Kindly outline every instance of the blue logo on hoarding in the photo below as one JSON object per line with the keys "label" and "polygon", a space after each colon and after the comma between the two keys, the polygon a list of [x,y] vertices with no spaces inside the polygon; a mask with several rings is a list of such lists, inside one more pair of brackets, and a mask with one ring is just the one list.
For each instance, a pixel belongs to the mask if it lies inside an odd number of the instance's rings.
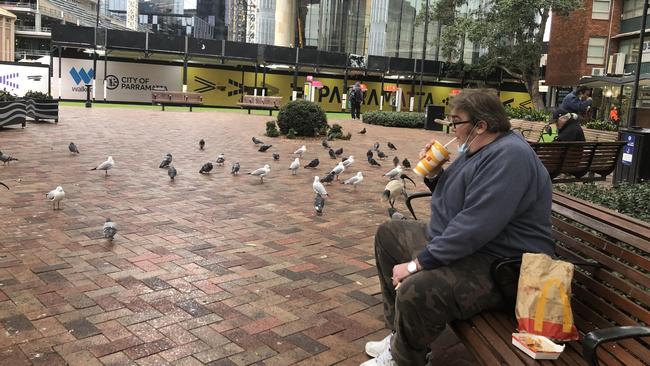
{"label": "blue logo on hoarding", "polygon": [[78,72],[75,68],[76,67],[72,67],[69,72],[76,84],[77,85],[78,85],[83,82],[83,84],[90,84],[90,83],[94,76],[94,72],[92,68],[91,67],[87,73],[84,69],[85,68],[80,68]]}
{"label": "blue logo on hoarding", "polygon": [[18,89],[19,87],[18,83],[14,81],[11,81],[11,79],[15,79],[19,77],[19,73],[13,73],[9,74],[0,76],[0,85],[5,85],[9,87],[14,89]]}

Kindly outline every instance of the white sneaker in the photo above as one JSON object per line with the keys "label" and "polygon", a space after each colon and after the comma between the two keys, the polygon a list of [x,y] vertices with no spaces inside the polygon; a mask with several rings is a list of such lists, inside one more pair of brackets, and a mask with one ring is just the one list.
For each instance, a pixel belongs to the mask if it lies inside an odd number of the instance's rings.
{"label": "white sneaker", "polygon": [[393,333],[392,332],[381,341],[375,341],[367,342],[365,346],[365,350],[366,354],[374,358],[377,357],[390,347],[390,344]]}
{"label": "white sneaker", "polygon": [[[390,347],[388,347],[376,358],[366,361],[359,366],[397,366],[397,363],[393,360],[392,355],[390,351]],[[380,342],[375,342],[378,343]]]}

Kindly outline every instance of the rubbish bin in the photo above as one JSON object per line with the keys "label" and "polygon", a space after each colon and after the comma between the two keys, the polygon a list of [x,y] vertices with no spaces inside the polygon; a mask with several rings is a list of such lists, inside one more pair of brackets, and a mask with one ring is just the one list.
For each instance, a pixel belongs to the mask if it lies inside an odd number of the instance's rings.
{"label": "rubbish bin", "polygon": [[442,131],[443,126],[439,124],[434,122],[435,119],[444,119],[444,107],[438,106],[431,104],[427,104],[425,107],[425,122],[424,129],[429,130]]}
{"label": "rubbish bin", "polygon": [[86,96],[85,107],[88,108],[92,107],[91,94],[92,88],[92,84],[86,84]]}
{"label": "rubbish bin", "polygon": [[621,129],[619,133],[619,140],[628,142],[623,148],[623,152],[617,164],[614,176],[614,183],[616,184],[625,182],[630,183],[637,183],[650,180],[650,129],[646,128]]}

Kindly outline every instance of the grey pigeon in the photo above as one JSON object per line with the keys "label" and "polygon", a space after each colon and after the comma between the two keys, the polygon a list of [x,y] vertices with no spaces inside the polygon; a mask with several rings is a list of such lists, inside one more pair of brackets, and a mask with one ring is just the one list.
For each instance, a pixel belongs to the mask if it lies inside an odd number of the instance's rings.
{"label": "grey pigeon", "polygon": [[320,180],[321,183],[331,183],[334,179],[336,175],[335,174],[335,173],[330,172],[329,174],[322,178]]}
{"label": "grey pigeon", "polygon": [[373,154],[372,150],[368,150],[367,152],[367,156],[368,162],[372,157],[373,159]]}
{"label": "grey pigeon", "polygon": [[400,161],[398,157],[396,155],[393,160],[394,166],[397,167],[399,165]]}
{"label": "grey pigeon", "polygon": [[203,174],[207,174],[208,173],[213,169],[213,164],[210,162],[208,162],[204,164],[203,165],[199,171],[199,173]]}
{"label": "grey pigeon", "polygon": [[341,155],[343,152],[343,148],[340,148],[334,151],[335,155]]}
{"label": "grey pigeon", "polygon": [[217,166],[223,166],[225,161],[225,157],[223,153],[222,153],[217,157],[216,162]]}
{"label": "grey pigeon", "polygon": [[330,149],[331,147],[328,142],[327,139],[323,139],[322,142],[322,146],[326,149]]}
{"label": "grey pigeon", "polygon": [[108,239],[111,241],[113,240],[117,232],[117,227],[114,222],[112,222],[110,218],[107,218],[103,226],[103,232],[104,238]]}
{"label": "grey pigeon", "polygon": [[240,169],[240,165],[239,162],[236,162],[232,164],[231,169],[231,174],[236,175],[238,175]]}
{"label": "grey pigeon", "polygon": [[303,167],[305,168],[314,168],[318,166],[319,164],[319,159],[317,158],[312,160],[308,163],[308,164]]}
{"label": "grey pigeon", "polygon": [[203,140],[202,138],[199,142],[199,144],[200,150],[204,150],[205,142],[204,138]]}
{"label": "grey pigeon", "polygon": [[391,219],[396,220],[407,220],[407,219],[403,214],[398,211],[393,207],[389,207],[388,210],[388,214]]}
{"label": "grey pigeon", "polygon": [[77,147],[74,143],[75,142],[70,142],[69,147],[68,145],[70,153],[74,153],[78,154],[80,153]]}
{"label": "grey pigeon", "polygon": [[171,153],[167,153],[163,159],[159,166],[159,168],[168,168],[172,162],[173,158]]}
{"label": "grey pigeon", "polygon": [[255,145],[263,144],[263,141],[260,140],[255,137],[252,137],[252,140]]}
{"label": "grey pigeon", "polygon": [[372,166],[376,166],[380,167],[381,165],[381,164],[377,162],[374,158],[370,157],[368,160],[369,164]]}
{"label": "grey pigeon", "polygon": [[393,150],[397,150],[397,149],[393,143],[389,142],[387,142],[387,147],[388,145],[389,149]]}
{"label": "grey pigeon", "polygon": [[268,150],[268,149],[272,147],[273,146],[269,144],[265,144],[261,146],[258,151],[260,152],[264,152]]}
{"label": "grey pigeon", "polygon": [[383,160],[384,159],[388,156],[387,155],[381,151],[377,150],[377,156],[381,159]]}
{"label": "grey pigeon", "polygon": [[361,134],[365,134],[366,132],[366,128],[365,127],[360,131],[357,133]]}
{"label": "grey pigeon", "polygon": [[0,161],[2,161],[4,165],[12,161],[18,161],[18,159],[14,157],[4,154],[1,151],[0,153]]}
{"label": "grey pigeon", "polygon": [[317,193],[315,197],[314,206],[315,210],[317,215],[320,216],[323,214],[323,210],[325,205],[325,200],[321,195]]}
{"label": "grey pigeon", "polygon": [[330,148],[328,152],[330,157],[330,158],[335,159],[337,159],[336,155],[334,150]]}
{"label": "grey pigeon", "polygon": [[273,160],[277,161],[281,158],[280,157],[279,153],[274,153],[272,154]]}
{"label": "grey pigeon", "polygon": [[406,157],[402,162],[402,166],[407,169],[410,169],[411,168],[411,164],[409,160]]}
{"label": "grey pigeon", "polygon": [[373,146],[372,150],[374,151],[378,151],[379,149],[380,144],[377,141]]}
{"label": "grey pigeon", "polygon": [[171,180],[175,180],[174,179],[177,175],[177,171],[173,166],[169,166],[168,170],[168,174]]}

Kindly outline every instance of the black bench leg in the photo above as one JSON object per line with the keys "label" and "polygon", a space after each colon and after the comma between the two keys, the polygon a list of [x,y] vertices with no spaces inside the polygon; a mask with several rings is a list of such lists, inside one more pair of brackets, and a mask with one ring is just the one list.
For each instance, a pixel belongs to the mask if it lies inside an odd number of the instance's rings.
{"label": "black bench leg", "polygon": [[248,109],[248,114],[252,113],[251,112],[251,109]]}
{"label": "black bench leg", "polygon": [[272,116],[272,110],[269,110],[269,116]]}
{"label": "black bench leg", "polygon": [[192,105],[189,106],[190,112],[192,112]]}
{"label": "black bench leg", "polygon": [[163,104],[161,104],[162,110],[163,112],[165,109],[165,105]]}

